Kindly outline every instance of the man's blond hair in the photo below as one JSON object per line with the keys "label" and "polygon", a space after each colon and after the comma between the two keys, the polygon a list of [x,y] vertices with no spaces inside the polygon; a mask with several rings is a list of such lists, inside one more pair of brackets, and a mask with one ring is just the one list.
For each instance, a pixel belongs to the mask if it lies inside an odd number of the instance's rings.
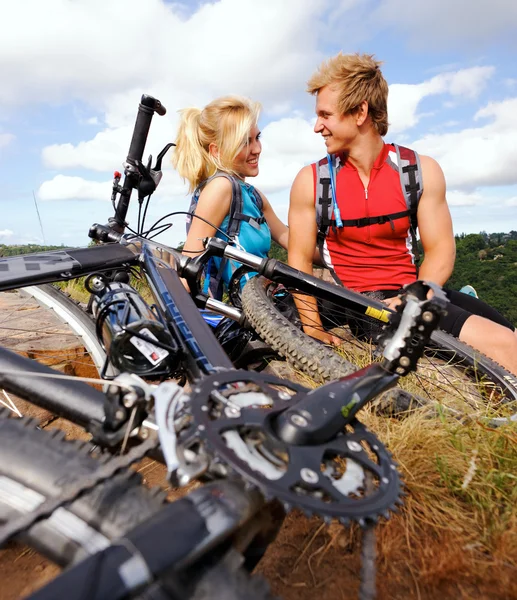
{"label": "man's blond hair", "polygon": [[342,115],[353,113],[363,101],[368,101],[368,113],[374,126],[381,136],[385,136],[388,130],[387,100],[388,96],[388,85],[380,69],[381,62],[375,60],[374,55],[358,54],[345,55],[340,52],[335,56],[322,63],[317,72],[308,80],[307,91],[314,96],[325,86],[329,86],[333,89],[338,91],[338,109]]}

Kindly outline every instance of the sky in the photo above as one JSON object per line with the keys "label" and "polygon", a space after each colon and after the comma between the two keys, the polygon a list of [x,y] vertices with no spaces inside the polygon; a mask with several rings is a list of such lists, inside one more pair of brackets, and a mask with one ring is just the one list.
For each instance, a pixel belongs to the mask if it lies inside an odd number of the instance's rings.
{"label": "sky", "polygon": [[[174,140],[180,108],[203,105],[226,93],[249,96],[263,105],[260,121],[263,146],[258,177],[250,181],[267,195],[279,217],[286,222],[290,187],[299,169],[326,155],[322,137],[313,132],[315,99],[305,92],[306,82],[322,61],[340,51],[376,54],[389,85],[389,131],[385,141],[401,143],[438,160],[445,174],[455,233],[504,232],[517,229],[517,6],[515,0],[442,0],[408,2],[399,0],[235,0],[173,2],[163,0],[0,0],[2,28],[0,39],[0,244],[39,243],[73,246],[87,245],[89,226],[95,222],[105,223],[112,213],[110,200],[113,171],[120,170],[127,154],[139,100],[143,93],[155,96],[168,108],[165,117],[154,116],[145,154],[156,156],[165,144]],[[187,186],[173,170],[169,153],[164,162],[164,176],[148,210],[148,224],[169,212],[188,210]],[[184,215],[172,218],[173,226],[159,239],[174,245],[185,239]],[[129,223],[136,225],[136,205],[129,212]]]}

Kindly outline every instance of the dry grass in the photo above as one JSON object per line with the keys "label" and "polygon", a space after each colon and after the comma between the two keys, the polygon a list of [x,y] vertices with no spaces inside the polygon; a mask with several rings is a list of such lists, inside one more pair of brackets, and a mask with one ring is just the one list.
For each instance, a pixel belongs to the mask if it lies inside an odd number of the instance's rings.
{"label": "dry grass", "polygon": [[465,425],[443,419],[431,419],[415,412],[403,420],[384,419],[369,413],[362,418],[389,448],[397,462],[406,485],[407,496],[400,514],[378,528],[378,551],[380,571],[394,578],[416,574],[420,585],[438,591],[443,585],[455,585],[465,579],[478,586],[489,583],[508,592],[494,597],[510,597],[517,592],[517,434],[512,426],[492,430],[479,423]]}

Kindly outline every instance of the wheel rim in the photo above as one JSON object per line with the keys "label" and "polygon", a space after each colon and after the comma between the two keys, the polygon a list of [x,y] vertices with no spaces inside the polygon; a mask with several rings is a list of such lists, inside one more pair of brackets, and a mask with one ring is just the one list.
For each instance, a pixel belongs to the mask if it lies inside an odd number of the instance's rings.
{"label": "wheel rim", "polygon": [[[95,334],[94,323],[81,307],[59,291],[47,285],[38,287],[33,286],[19,290],[0,293],[0,344],[17,353],[37,361],[70,376],[94,378],[98,378],[106,356]],[[26,403],[1,389],[0,394],[0,403],[20,416],[27,411]]]}

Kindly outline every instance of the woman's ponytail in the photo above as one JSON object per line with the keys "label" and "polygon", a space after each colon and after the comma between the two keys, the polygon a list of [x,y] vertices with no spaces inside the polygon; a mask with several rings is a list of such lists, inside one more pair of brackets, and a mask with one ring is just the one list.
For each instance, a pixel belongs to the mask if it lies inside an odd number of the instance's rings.
{"label": "woman's ponytail", "polygon": [[172,163],[174,167],[183,178],[189,182],[189,186],[190,192],[194,191],[199,183],[208,177],[207,168],[208,157],[200,138],[200,120],[202,111],[197,108],[187,108],[180,111],[180,120],[176,142],[176,147],[172,159]]}

